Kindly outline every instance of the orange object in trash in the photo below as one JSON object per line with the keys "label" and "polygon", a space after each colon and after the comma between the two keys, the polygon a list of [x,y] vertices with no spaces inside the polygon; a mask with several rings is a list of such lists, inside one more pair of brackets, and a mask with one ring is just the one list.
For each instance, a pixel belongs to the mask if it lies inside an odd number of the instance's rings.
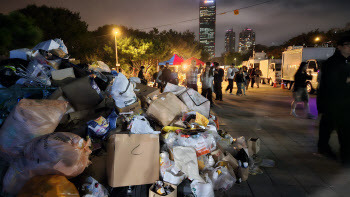
{"label": "orange object in trash", "polygon": [[239,15],[239,10],[234,10],[234,15]]}

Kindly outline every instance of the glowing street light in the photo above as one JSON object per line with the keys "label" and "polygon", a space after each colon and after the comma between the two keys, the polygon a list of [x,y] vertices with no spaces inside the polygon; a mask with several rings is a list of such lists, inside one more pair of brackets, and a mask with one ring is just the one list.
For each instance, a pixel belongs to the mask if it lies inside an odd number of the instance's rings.
{"label": "glowing street light", "polygon": [[[117,36],[118,32],[117,29],[112,30],[114,31],[115,39],[115,44],[116,58],[116,66],[117,68],[120,66],[118,62],[118,58],[117,47]],[[116,69],[118,70],[120,69]]]}
{"label": "glowing street light", "polygon": [[320,37],[316,37],[315,40],[316,42],[320,41]]}
{"label": "glowing street light", "polygon": [[235,62],[235,66],[237,66],[236,63],[236,58],[234,58]]}

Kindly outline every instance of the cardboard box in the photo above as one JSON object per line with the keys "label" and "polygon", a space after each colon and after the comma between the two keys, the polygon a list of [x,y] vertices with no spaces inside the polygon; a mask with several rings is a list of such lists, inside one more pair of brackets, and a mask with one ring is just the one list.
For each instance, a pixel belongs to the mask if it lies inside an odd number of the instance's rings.
{"label": "cardboard box", "polygon": [[158,180],[160,171],[159,154],[159,135],[151,134],[114,134],[109,138],[107,148],[107,168],[108,184],[112,187],[119,187],[135,185],[151,184]]}
{"label": "cardboard box", "polygon": [[210,106],[210,101],[206,98],[204,97],[198,92],[193,89],[190,88],[178,96],[186,105],[189,109],[194,111],[198,112],[203,115],[207,118],[209,118]]}
{"label": "cardboard box", "polygon": [[248,149],[249,155],[257,154],[260,150],[260,138],[250,138],[248,141]]}
{"label": "cardboard box", "polygon": [[135,113],[133,114],[138,114],[142,113],[141,103],[139,99],[138,98],[137,102],[134,103],[128,106],[123,108],[119,108],[116,106],[117,111],[120,113],[125,112],[129,112],[133,111]]}
{"label": "cardboard box", "polygon": [[177,118],[175,117],[182,116],[182,112],[187,112],[188,110],[187,106],[179,99],[174,94],[169,92],[170,93],[163,93],[158,96],[158,99],[154,100],[151,104],[147,110],[146,114],[151,118],[156,121],[161,125],[163,126],[167,126]]}
{"label": "cardboard box", "polygon": [[156,98],[160,93],[160,89],[151,87],[143,84],[139,84],[139,82],[134,90],[134,91],[137,97],[140,99],[142,108],[148,108],[148,107],[152,101],[156,99]]}
{"label": "cardboard box", "polygon": [[[168,195],[165,196],[170,197],[177,197],[177,186],[174,185],[166,182],[164,182],[164,184],[165,186],[170,185],[175,189],[173,192]],[[153,192],[153,188],[155,187],[155,184],[154,184],[150,187],[149,192],[149,197],[162,197],[162,195],[160,195],[155,192]]]}

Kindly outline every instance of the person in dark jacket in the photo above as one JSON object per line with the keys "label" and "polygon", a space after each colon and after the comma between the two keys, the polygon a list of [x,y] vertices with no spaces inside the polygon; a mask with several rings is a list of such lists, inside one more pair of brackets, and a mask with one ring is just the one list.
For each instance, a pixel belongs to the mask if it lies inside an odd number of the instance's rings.
{"label": "person in dark jacket", "polygon": [[222,97],[222,83],[224,75],[224,70],[220,68],[219,67],[219,63],[215,62],[214,63],[215,70],[214,73],[214,88],[216,96],[216,99],[214,100],[218,100],[222,101],[223,100]]}
{"label": "person in dark jacket", "polygon": [[313,118],[312,114],[310,113],[309,104],[309,98],[308,93],[306,87],[307,86],[306,81],[312,79],[312,75],[307,74],[306,69],[307,71],[307,66],[306,62],[302,62],[299,67],[294,77],[294,82],[293,97],[294,99],[291,105],[291,115],[298,117],[295,111],[298,102],[304,102],[304,109],[306,113],[308,118]]}
{"label": "person in dark jacket", "polygon": [[346,32],[343,36],[341,36],[337,43],[337,49],[333,56],[323,63],[321,70],[321,77],[317,95],[317,107],[321,117],[319,129],[319,134],[318,149],[319,153],[329,156],[335,156],[328,143],[331,133],[333,129],[337,131],[340,145],[340,154],[342,161],[346,166],[350,167],[350,125],[349,121],[350,109],[350,38],[350,32]]}
{"label": "person in dark jacket", "polygon": [[254,68],[251,68],[251,71],[249,73],[251,81],[251,88],[255,87],[254,86],[255,80],[256,75],[255,70]]}
{"label": "person in dark jacket", "polygon": [[141,84],[147,85],[147,81],[143,73],[144,72],[144,68],[146,67],[142,66],[141,67],[141,68],[138,74],[138,78],[140,78],[141,82]]}
{"label": "person in dark jacket", "polygon": [[163,68],[161,77],[162,85],[164,87],[165,87],[167,83],[171,81],[172,77],[171,74],[171,70],[169,68],[169,63],[166,63],[166,65],[164,69]]}
{"label": "person in dark jacket", "polygon": [[240,68],[239,72],[237,73],[235,78],[237,85],[237,90],[236,95],[238,96],[242,96],[242,89],[244,85],[245,84],[243,84],[245,80],[244,77],[243,68]]}

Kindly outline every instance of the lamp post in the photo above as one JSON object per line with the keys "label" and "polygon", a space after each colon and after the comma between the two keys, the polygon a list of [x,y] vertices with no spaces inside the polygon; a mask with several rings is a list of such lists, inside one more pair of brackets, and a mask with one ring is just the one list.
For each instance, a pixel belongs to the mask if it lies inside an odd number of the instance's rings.
{"label": "lamp post", "polygon": [[117,47],[117,36],[118,32],[115,28],[114,30],[115,40],[115,44],[116,58],[116,62],[117,72],[119,72],[118,66],[119,67],[120,66],[118,62],[118,58]]}
{"label": "lamp post", "polygon": [[316,45],[317,47],[319,40],[320,42],[320,37],[316,37],[315,40]]}
{"label": "lamp post", "polygon": [[237,66],[236,63],[236,58],[234,58],[235,62],[235,66]]}

